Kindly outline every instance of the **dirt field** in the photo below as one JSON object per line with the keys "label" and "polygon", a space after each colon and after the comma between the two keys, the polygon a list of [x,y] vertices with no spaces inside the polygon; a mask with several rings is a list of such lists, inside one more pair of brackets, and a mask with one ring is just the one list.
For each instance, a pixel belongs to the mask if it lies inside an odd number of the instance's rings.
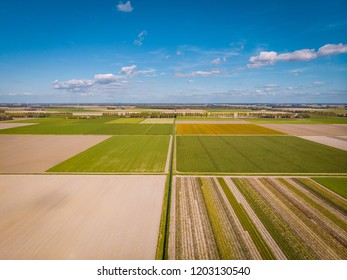
{"label": "dirt field", "polygon": [[37,124],[35,123],[0,123],[0,130],[5,129],[13,128],[18,127],[33,125]]}
{"label": "dirt field", "polygon": [[83,136],[51,135],[0,135],[0,172],[10,173],[15,172],[43,172],[65,160],[106,139],[110,136]]}
{"label": "dirt field", "polygon": [[335,137],[321,136],[303,136],[299,137],[301,138],[316,142],[333,147],[347,151],[347,138],[345,138],[345,139],[341,137],[339,138]]}
{"label": "dirt field", "polygon": [[175,119],[169,118],[148,118],[144,120],[140,123],[145,124],[173,124],[174,120]]}
{"label": "dirt field", "polygon": [[0,259],[148,259],[154,259],[156,250],[161,211],[164,192],[165,176],[132,176],[68,175],[0,175]]}
{"label": "dirt field", "polygon": [[301,136],[347,136],[347,124],[327,124],[329,125],[321,124],[258,124],[261,126],[279,131],[290,135]]}

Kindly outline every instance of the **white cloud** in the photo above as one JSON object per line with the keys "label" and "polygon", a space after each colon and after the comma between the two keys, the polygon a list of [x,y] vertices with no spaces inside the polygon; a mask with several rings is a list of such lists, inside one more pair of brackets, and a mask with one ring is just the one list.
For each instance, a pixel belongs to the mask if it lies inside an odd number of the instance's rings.
{"label": "white cloud", "polygon": [[299,50],[289,53],[277,54],[277,52],[271,51],[270,52],[264,51],[260,52],[260,55],[256,56],[252,56],[249,60],[249,64],[247,66],[250,68],[255,68],[267,65],[272,65],[277,62],[280,61],[306,61],[311,60],[317,57],[317,55],[314,51],[313,49],[301,49],[303,50]]}
{"label": "white cloud", "polygon": [[125,2],[127,3],[119,2],[119,4],[117,6],[118,11],[125,12],[131,12],[133,9],[132,5],[131,7],[131,2],[129,1]]}
{"label": "white cloud", "polygon": [[133,76],[138,75],[143,75],[147,77],[153,77],[157,76],[155,69],[148,69],[137,71],[134,70],[138,67],[134,65],[122,67],[120,73],[124,75],[104,74],[96,74],[93,80],[85,80],[81,79],[81,80],[74,79],[66,81],[61,82],[56,79],[52,84],[54,89],[64,89],[71,92],[86,92],[88,88],[96,87],[100,89],[101,88],[107,88],[104,86],[108,85],[108,88],[116,87],[120,87],[128,84],[127,79]]}
{"label": "white cloud", "polygon": [[120,73],[124,74],[128,76],[132,75],[133,73],[134,75],[134,71],[137,67],[136,65],[132,65],[130,66],[122,67]]}
{"label": "white cloud", "polygon": [[286,53],[280,54],[274,51],[263,51],[257,56],[253,56],[249,58],[249,62],[247,65],[248,68],[255,68],[264,66],[268,65],[272,65],[279,61],[285,61],[283,62],[292,61],[309,61],[314,59],[319,56],[323,56],[336,54],[347,53],[347,44],[328,44],[321,47],[317,52],[313,49],[307,49],[297,50],[293,52]]}
{"label": "white cloud", "polygon": [[211,63],[216,65],[221,63],[222,62],[220,58],[217,58],[213,60],[212,59]]}
{"label": "white cloud", "polygon": [[145,69],[147,70],[142,70],[134,72],[134,74],[139,75],[145,75],[147,77],[154,77],[158,75],[155,72],[157,71],[154,69]]}
{"label": "white cloud", "polygon": [[179,78],[194,77],[200,76],[205,77],[209,77],[220,73],[220,71],[218,70],[213,70],[211,71],[197,71],[190,73],[182,74],[184,73],[178,73],[174,74]]}
{"label": "white cloud", "polygon": [[144,38],[147,34],[147,31],[143,30],[145,31],[140,32],[137,37],[138,37],[135,41],[134,39],[134,44],[139,45],[137,46],[141,46],[143,44]]}
{"label": "white cloud", "polygon": [[326,84],[326,82],[320,81],[316,81],[312,83],[313,85],[318,86],[322,86]]}
{"label": "white cloud", "polygon": [[53,83],[53,87],[56,89],[65,89],[69,91],[79,91],[83,92],[84,91],[88,88],[93,86],[95,83],[95,81],[91,80],[78,80],[75,79],[67,81],[63,82],[59,82],[58,80],[55,80]]}
{"label": "white cloud", "polygon": [[298,50],[290,53],[286,53],[277,55],[276,60],[277,61],[308,61],[313,59],[317,57],[317,55],[314,50],[315,49],[301,49],[303,50]]}
{"label": "white cloud", "polygon": [[298,75],[304,71],[300,69],[294,69],[289,72],[292,73],[294,77],[295,76],[300,76]]}
{"label": "white cloud", "polygon": [[176,53],[177,56],[183,55],[183,53],[181,51],[177,50]]}
{"label": "white cloud", "polygon": [[318,52],[317,53],[319,56],[330,55],[345,53],[347,53],[347,44],[344,44],[340,43],[338,44],[327,44],[319,48]]}
{"label": "white cloud", "polygon": [[111,74],[98,74],[94,76],[95,83],[100,84],[107,84],[115,82],[119,82],[118,81],[125,78],[124,76],[118,76]]}
{"label": "white cloud", "polygon": [[225,57],[221,57],[223,58],[217,58],[212,60],[211,63],[216,65],[222,63],[222,62],[226,62],[227,60],[227,58]]}

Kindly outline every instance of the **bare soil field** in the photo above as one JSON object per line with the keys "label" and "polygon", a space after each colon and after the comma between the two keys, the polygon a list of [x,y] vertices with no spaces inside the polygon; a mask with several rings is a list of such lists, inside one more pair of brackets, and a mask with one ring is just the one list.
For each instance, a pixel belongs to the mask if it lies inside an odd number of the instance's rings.
{"label": "bare soil field", "polygon": [[0,130],[5,129],[20,127],[25,126],[34,125],[37,123],[2,123],[1,121],[0,126]]}
{"label": "bare soil field", "polygon": [[249,124],[251,123],[246,121],[240,120],[176,120],[176,124]]}
{"label": "bare soil field", "polygon": [[165,176],[145,176],[69,175],[0,175],[0,259],[148,259],[154,259],[155,257],[163,198],[164,194]]}
{"label": "bare soil field", "polygon": [[89,136],[47,135],[0,135],[0,172],[6,173],[25,172],[42,172],[79,153],[90,147],[95,145],[109,138],[110,136]]}
{"label": "bare soil field", "polygon": [[302,136],[299,138],[301,138],[319,143],[333,147],[347,151],[347,138],[345,138],[345,139],[341,137],[342,138],[323,136]]}
{"label": "bare soil field", "polygon": [[261,126],[282,132],[290,135],[299,136],[347,136],[347,124],[258,124]]}
{"label": "bare soil field", "polygon": [[172,118],[148,118],[144,120],[140,123],[143,124],[172,124],[174,123],[174,119]]}

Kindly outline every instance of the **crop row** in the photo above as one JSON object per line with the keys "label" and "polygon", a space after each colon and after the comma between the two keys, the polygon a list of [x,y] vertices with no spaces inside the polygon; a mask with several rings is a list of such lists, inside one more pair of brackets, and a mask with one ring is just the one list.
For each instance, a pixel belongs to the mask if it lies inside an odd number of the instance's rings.
{"label": "crop row", "polygon": [[[174,220],[170,223],[175,225],[173,237],[175,245],[176,259],[195,259],[210,258],[206,252],[215,252],[214,258],[229,259],[347,259],[347,218],[345,214],[347,207],[347,201],[336,194],[320,186],[313,188],[316,183],[310,179],[280,178],[226,178],[204,177],[176,177],[175,212]],[[201,235],[209,240],[209,246],[205,239],[205,246],[200,245],[203,240]]]}

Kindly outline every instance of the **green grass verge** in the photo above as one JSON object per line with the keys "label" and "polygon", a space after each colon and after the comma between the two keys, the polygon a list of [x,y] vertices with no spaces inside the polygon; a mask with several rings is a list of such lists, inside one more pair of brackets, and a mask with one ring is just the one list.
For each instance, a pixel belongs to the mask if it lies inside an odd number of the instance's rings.
{"label": "green grass verge", "polygon": [[315,181],[322,185],[341,196],[347,199],[347,178],[313,178]]}
{"label": "green grass verge", "polygon": [[275,259],[275,257],[268,245],[259,232],[241,204],[239,204],[226,183],[223,178],[218,178],[218,181],[224,192],[229,202],[236,214],[241,224],[245,231],[247,231],[252,239],[263,259],[267,260],[271,260]]}
{"label": "green grass verge", "polygon": [[296,137],[288,136],[244,136],[240,137],[216,136],[177,136],[177,172],[184,172],[246,173],[347,173],[347,152],[331,147]]}
{"label": "green grass verge", "polygon": [[[43,118],[45,119],[26,120],[20,122],[29,123],[37,123],[36,125],[0,130],[0,134],[52,134],[57,135],[62,134],[72,135],[76,134],[103,135],[171,135],[173,124],[140,124],[118,123],[113,124],[107,123],[115,119],[110,118],[102,119],[104,118],[96,119],[74,119],[52,118]],[[120,120],[118,118],[114,121]]]}
{"label": "green grass verge", "polygon": [[[173,126],[172,147],[171,145],[170,157],[169,172],[165,188],[165,192],[162,210],[161,217],[160,226],[157,245],[156,256],[156,260],[160,260],[169,259],[168,254],[170,230],[170,226],[171,196],[173,169],[174,152],[175,142],[175,126]],[[175,199],[177,198],[172,198]]]}
{"label": "green grass verge", "polygon": [[48,170],[50,172],[164,172],[170,138],[169,136],[114,136],[106,140],[67,160],[59,164]]}

